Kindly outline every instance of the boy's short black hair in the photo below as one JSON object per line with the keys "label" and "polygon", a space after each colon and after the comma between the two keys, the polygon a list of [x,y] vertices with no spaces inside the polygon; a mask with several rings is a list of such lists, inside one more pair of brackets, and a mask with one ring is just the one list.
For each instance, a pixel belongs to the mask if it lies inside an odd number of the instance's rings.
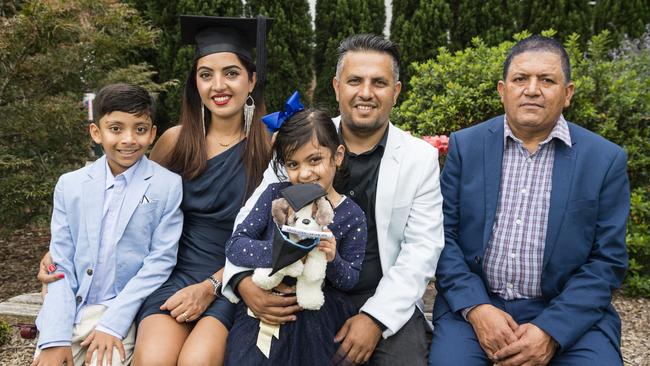
{"label": "boy's short black hair", "polygon": [[153,123],[155,116],[155,103],[153,98],[146,89],[140,86],[122,83],[108,85],[102,88],[97,94],[94,100],[93,107],[93,114],[95,123],[98,123],[101,118],[107,114],[118,111],[131,114],[138,116],[146,115],[150,117]]}

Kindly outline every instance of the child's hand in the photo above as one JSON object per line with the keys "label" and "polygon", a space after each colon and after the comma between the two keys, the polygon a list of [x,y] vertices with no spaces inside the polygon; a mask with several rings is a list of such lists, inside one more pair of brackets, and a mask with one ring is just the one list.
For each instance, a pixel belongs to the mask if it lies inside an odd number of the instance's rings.
{"label": "child's hand", "polygon": [[[336,255],[336,240],[333,236],[332,238],[321,238],[320,243],[318,247],[320,251],[321,251],[325,254],[327,262],[333,261]],[[331,232],[328,228],[323,231]]]}
{"label": "child's hand", "polygon": [[42,350],[40,354],[34,360],[30,366],[47,366],[51,365],[56,366],[61,366],[64,362],[68,365],[73,365],[73,358],[72,351],[70,346],[64,346],[60,347],[53,347]]}
{"label": "child's hand", "polygon": [[125,350],[121,340],[109,334],[95,330],[80,344],[83,347],[88,347],[85,360],[85,365],[90,365],[92,361],[93,352],[97,351],[97,365],[104,365],[103,360],[106,355],[106,365],[112,365],[113,349],[114,347],[118,349],[121,358],[120,361],[124,362],[126,358]]}

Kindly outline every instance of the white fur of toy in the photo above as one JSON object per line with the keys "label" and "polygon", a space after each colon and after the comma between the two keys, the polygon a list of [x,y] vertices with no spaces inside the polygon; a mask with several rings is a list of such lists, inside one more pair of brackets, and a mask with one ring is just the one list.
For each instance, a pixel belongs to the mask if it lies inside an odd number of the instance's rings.
{"label": "white fur of toy", "polygon": [[[327,263],[325,254],[316,247],[303,258],[283,268],[271,276],[272,268],[255,268],[252,278],[253,282],[262,289],[269,290],[279,285],[285,276],[297,277],[296,286],[296,295],[298,304],[304,309],[311,310],[318,310],[324,303],[324,295],[322,291],[322,286],[325,278]],[[320,198],[316,201],[317,211],[314,215],[314,205],[309,204],[293,214],[285,200],[281,198],[273,201],[273,217],[279,225],[285,224],[303,229],[315,231],[320,231],[333,220],[333,210],[329,202],[324,198]],[[290,233],[289,238],[296,242],[304,239]]]}

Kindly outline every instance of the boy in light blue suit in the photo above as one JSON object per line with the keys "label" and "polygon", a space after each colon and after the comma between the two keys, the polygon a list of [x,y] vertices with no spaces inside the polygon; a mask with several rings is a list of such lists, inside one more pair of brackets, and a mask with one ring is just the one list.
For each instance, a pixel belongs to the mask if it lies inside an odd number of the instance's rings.
{"label": "boy in light blue suit", "polygon": [[182,182],[179,176],[148,160],[144,154],[155,138],[156,128],[153,124],[154,105],[151,96],[141,87],[123,84],[113,84],[101,89],[95,100],[94,114],[97,122],[90,124],[90,134],[95,142],[102,145],[105,155],[89,166],[61,176],[55,188],[51,230],[50,253],[64,279],[50,285],[41,310],[36,321],[40,333],[33,365],[73,365],[92,364],[127,365],[130,361],[135,339],[134,318],[143,300],[167,279],[176,262],[177,247],[182,228],[182,214],[180,208],[182,193]]}

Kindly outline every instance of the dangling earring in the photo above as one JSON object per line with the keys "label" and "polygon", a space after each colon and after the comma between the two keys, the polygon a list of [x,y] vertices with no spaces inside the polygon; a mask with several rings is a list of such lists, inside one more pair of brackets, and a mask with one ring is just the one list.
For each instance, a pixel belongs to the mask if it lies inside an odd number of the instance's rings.
{"label": "dangling earring", "polygon": [[245,132],[246,136],[248,136],[252,122],[255,109],[255,105],[254,100],[250,94],[249,94],[244,106],[244,118],[245,126],[244,124]]}
{"label": "dangling earring", "polygon": [[204,112],[205,108],[202,102],[201,104],[201,125],[204,138],[207,134],[206,135],[205,119]]}

